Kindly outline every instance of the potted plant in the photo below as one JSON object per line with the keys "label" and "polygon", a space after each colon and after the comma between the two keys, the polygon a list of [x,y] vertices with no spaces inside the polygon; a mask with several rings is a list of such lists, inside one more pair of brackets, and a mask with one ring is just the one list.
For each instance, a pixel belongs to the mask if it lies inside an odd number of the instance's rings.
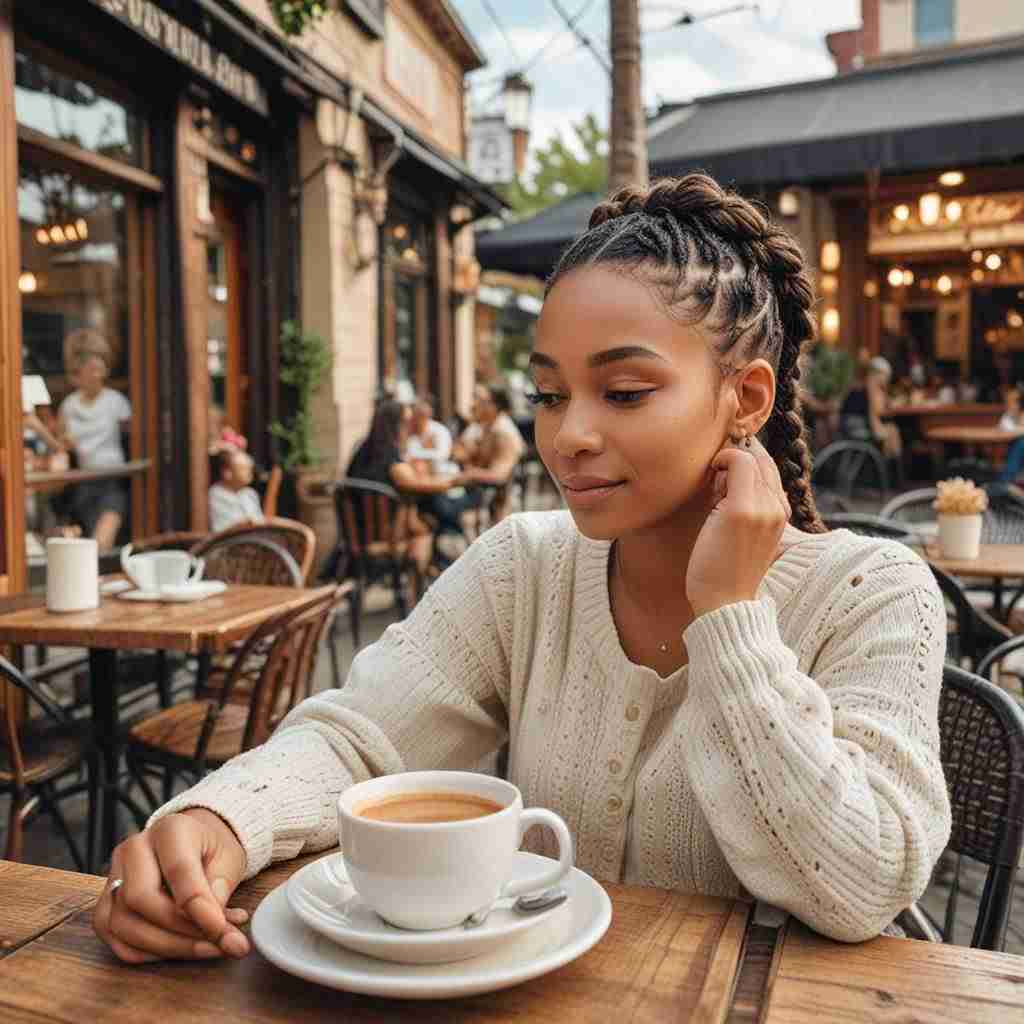
{"label": "potted plant", "polygon": [[932,504],[938,515],[938,531],[939,546],[943,556],[952,559],[973,559],[979,557],[983,515],[988,503],[987,493],[972,481],[959,477],[937,483],[937,496]]}
{"label": "potted plant", "polygon": [[286,448],[282,467],[294,476],[299,517],[317,532],[318,547],[327,544],[334,527],[330,475],[323,470],[321,456],[315,441],[312,407],[314,397],[332,365],[332,353],[326,341],[316,333],[304,331],[296,321],[287,321],[282,324],[280,339],[280,380],[294,391],[295,399],[292,414],[283,421],[275,421],[270,427],[272,433],[285,442]]}

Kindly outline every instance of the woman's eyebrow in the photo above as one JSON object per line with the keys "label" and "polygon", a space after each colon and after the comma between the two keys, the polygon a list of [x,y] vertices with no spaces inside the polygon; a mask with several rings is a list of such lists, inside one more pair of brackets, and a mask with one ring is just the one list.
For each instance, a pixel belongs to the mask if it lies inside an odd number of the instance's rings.
{"label": "woman's eyebrow", "polygon": [[[667,362],[666,358],[655,351],[639,346],[622,346],[600,351],[588,357],[587,362],[588,367],[597,368],[618,361],[633,358],[643,358]],[[553,369],[558,369],[558,362],[551,357],[541,352],[532,352],[529,358],[530,367],[543,367]]]}

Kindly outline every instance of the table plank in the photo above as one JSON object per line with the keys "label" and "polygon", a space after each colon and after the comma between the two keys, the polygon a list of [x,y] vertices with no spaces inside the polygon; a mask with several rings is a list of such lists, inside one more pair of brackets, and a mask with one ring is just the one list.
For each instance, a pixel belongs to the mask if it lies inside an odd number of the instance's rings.
{"label": "table plank", "polygon": [[201,652],[222,653],[273,614],[300,608],[327,593],[332,587],[300,588],[230,584],[224,593],[193,603],[131,602],[104,595],[98,608],[89,611],[63,614],[47,612],[43,596],[18,597],[0,600],[0,643],[33,644],[110,649],[163,649],[195,654]]}
{"label": "table plank", "polygon": [[771,986],[761,1024],[820,1024],[824,1021],[854,1024],[873,1021],[955,1022],[962,1024],[998,1024],[1024,1019],[1024,957],[902,939],[880,938],[858,945],[844,945],[816,935],[797,922],[790,922],[785,934],[778,969]]}
{"label": "table plank", "polygon": [[925,431],[926,440],[938,442],[991,445],[1009,444],[1024,436],[1024,429],[1007,430],[997,426],[969,425],[933,427]]}
{"label": "table plank", "polygon": [[1011,578],[1024,577],[1024,544],[988,544],[982,543],[978,559],[948,559],[942,555],[937,545],[928,545],[916,548],[922,556],[947,573],[958,576],[998,578]]}
{"label": "table plank", "polygon": [[77,912],[92,906],[98,897],[104,883],[102,878],[25,864],[0,861],[0,958],[5,957]]}
{"label": "table plank", "polygon": [[[605,938],[584,957],[544,977],[500,992],[450,1001],[398,1001],[354,995],[312,985],[276,969],[255,952],[243,960],[208,963],[166,963],[123,968],[93,935],[88,914],[78,913],[0,963],[0,1020],[38,1024],[83,1020],[133,1023],[158,1013],[163,1024],[215,1022],[244,1019],[257,1024],[363,1022],[389,1022],[399,1019],[454,1022],[522,1021],[531,1024],[605,1024],[610,1019],[643,1024],[673,1020],[720,1024],[724,1020],[749,909],[749,904],[632,886],[608,885],[614,917]],[[307,857],[274,867],[241,887],[234,902],[252,911],[270,890],[312,858]]]}

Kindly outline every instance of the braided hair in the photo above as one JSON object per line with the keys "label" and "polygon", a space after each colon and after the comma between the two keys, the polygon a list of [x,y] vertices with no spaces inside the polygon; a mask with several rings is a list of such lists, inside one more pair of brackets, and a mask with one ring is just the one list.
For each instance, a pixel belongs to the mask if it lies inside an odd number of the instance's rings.
{"label": "braided hair", "polygon": [[704,323],[716,337],[715,348],[719,366],[726,376],[737,368],[733,360],[741,363],[760,357],[769,361],[776,373],[776,394],[772,411],[759,436],[775,461],[792,508],[794,525],[807,532],[824,532],[810,484],[811,463],[799,395],[801,350],[814,336],[813,291],[798,244],[787,232],[771,224],[760,208],[703,174],[661,179],[647,188],[626,185],[594,209],[587,230],[564,252],[545,286],[547,294],[566,273],[586,265],[613,264],[654,284],[669,313],[689,324]]}

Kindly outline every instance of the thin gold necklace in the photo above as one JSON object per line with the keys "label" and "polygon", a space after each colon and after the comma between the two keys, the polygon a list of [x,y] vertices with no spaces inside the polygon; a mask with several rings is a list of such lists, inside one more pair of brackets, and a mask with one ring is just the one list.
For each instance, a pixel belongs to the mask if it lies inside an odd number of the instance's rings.
{"label": "thin gold necklace", "polygon": [[[615,571],[621,580],[627,597],[646,615],[647,613],[641,602],[637,601],[627,582],[622,563],[619,543],[616,541],[614,545],[614,565]],[[658,650],[662,653],[669,653],[671,649],[671,644],[669,640],[659,641],[655,638]]]}

